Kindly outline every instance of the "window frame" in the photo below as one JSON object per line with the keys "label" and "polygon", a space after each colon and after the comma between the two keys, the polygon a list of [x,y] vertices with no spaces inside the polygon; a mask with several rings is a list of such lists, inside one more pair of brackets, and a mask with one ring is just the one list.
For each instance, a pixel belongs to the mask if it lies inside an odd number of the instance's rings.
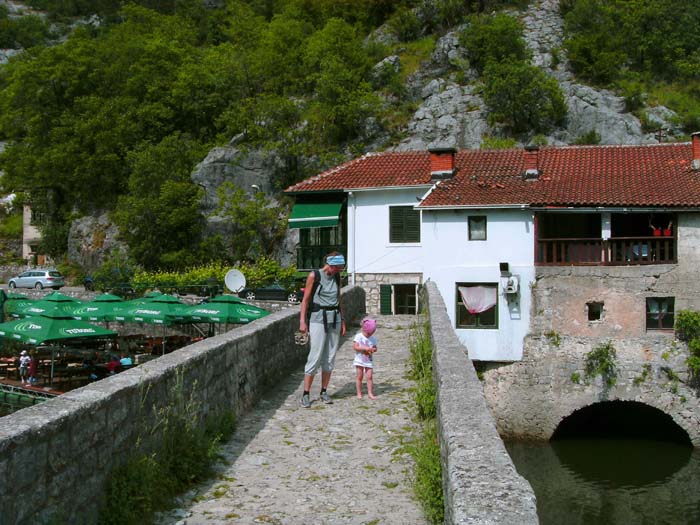
{"label": "window frame", "polygon": [[[472,282],[458,282],[454,284],[456,297],[455,304],[455,329],[483,330],[499,330],[499,308],[500,302],[499,293],[499,284],[491,282],[478,283]],[[492,287],[496,289],[496,304],[490,309],[479,314],[466,314],[469,315],[474,315],[476,323],[475,325],[460,324],[462,317],[460,314],[461,309],[467,310],[462,301],[461,295],[459,291],[460,286],[464,287],[481,286]],[[481,325],[480,320],[482,315],[494,309],[494,324],[488,325]]]}
{"label": "window frame", "polygon": [[[670,331],[674,329],[675,323],[675,296],[665,296],[661,297],[645,297],[645,327],[647,331]],[[660,309],[662,302],[666,302],[668,305],[666,313],[656,314],[650,311],[650,301],[657,301]],[[650,315],[658,315],[657,327],[650,325]],[[668,319],[670,317],[671,322],[669,326],[664,326],[664,318]]]}
{"label": "window frame", "polygon": [[[468,231],[468,241],[487,241],[487,226],[488,222],[487,220],[487,216],[483,215],[471,215],[467,217]],[[473,235],[474,228],[472,227],[472,223],[477,221],[483,221],[483,238],[480,238]]]}
{"label": "window frame", "polygon": [[[420,244],[421,240],[421,211],[416,209],[410,205],[398,205],[394,206],[389,206],[389,244]],[[415,224],[409,224],[408,221],[415,221]],[[400,211],[400,215],[397,215]]]}

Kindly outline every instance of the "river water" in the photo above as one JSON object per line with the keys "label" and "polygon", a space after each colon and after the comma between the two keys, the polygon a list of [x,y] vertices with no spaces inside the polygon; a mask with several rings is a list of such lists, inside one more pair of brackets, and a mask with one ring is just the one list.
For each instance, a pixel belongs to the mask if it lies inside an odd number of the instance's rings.
{"label": "river water", "polygon": [[536,494],[538,514],[542,525],[568,525],[589,524],[593,525],[700,524],[700,451],[684,444],[648,439],[622,439],[618,438],[576,439],[569,438],[545,443],[507,442],[506,446],[518,472],[529,481]]}

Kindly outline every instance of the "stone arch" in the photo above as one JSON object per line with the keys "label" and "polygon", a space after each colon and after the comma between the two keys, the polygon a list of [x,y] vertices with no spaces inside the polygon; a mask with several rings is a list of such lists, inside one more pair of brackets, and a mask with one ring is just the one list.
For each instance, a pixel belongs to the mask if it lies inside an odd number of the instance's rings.
{"label": "stone arch", "polygon": [[610,436],[639,437],[670,440],[691,446],[698,446],[696,433],[685,427],[684,420],[679,421],[674,415],[648,403],[630,400],[614,399],[590,403],[578,408],[561,418],[552,433],[550,439],[554,440],[575,435],[583,437],[606,435]]}

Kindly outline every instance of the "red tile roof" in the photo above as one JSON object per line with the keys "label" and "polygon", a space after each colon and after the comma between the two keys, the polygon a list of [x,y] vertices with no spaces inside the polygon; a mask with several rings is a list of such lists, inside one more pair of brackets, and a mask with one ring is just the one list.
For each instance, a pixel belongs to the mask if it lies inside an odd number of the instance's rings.
{"label": "red tile roof", "polygon": [[[536,152],[540,178],[536,180],[523,180],[527,152],[523,150],[467,150],[456,152],[454,177],[440,183],[422,203],[421,207],[448,206],[530,205],[534,206],[687,207],[700,207],[700,171],[691,170],[692,152],[690,142],[658,145],[545,147]],[[392,152],[366,155],[301,182],[287,189],[290,193],[336,191],[426,185],[430,185],[430,157],[427,151],[415,152]]]}

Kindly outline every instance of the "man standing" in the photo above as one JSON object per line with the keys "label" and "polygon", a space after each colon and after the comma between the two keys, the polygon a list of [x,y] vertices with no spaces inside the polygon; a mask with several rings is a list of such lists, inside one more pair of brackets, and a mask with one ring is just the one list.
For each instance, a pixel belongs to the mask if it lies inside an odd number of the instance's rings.
{"label": "man standing", "polygon": [[346,328],[340,305],[340,273],[345,267],[344,255],[334,252],[326,256],[323,268],[310,272],[307,278],[304,297],[300,309],[300,332],[309,333],[310,349],[305,368],[304,389],[300,404],[305,408],[311,407],[310,389],[319,366],[322,371],[322,380],[320,398],[325,404],[332,404],[332,400],[327,392],[327,388],[330,381],[337,351],[340,341],[340,337],[345,335]]}

